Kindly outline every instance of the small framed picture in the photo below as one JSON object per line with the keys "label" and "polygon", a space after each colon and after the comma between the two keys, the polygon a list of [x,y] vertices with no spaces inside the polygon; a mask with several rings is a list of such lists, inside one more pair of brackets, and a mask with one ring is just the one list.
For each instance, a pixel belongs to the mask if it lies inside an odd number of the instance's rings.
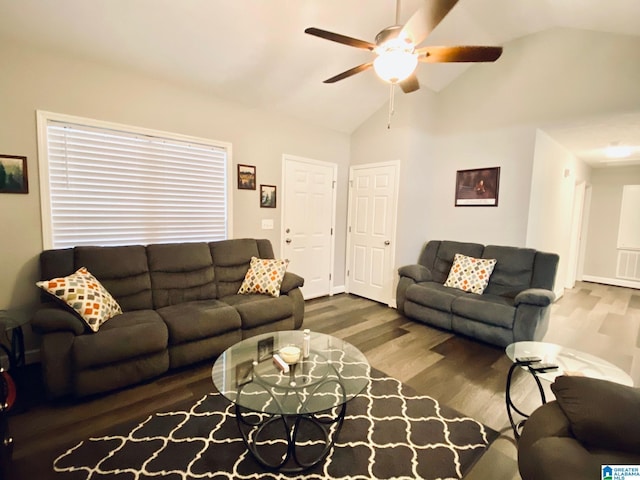
{"label": "small framed picture", "polygon": [[272,185],[264,185],[260,184],[260,208],[276,208],[276,186]]}
{"label": "small framed picture", "polygon": [[250,383],[253,379],[253,360],[249,360],[236,365],[236,383],[237,387]]}
{"label": "small framed picture", "polygon": [[256,190],[256,167],[249,165],[238,164],[238,189]]}
{"label": "small framed picture", "polygon": [[0,193],[9,193],[28,194],[27,156],[4,155],[0,155]]}
{"label": "small framed picture", "polygon": [[491,168],[486,168],[457,171],[455,197],[455,206],[498,206],[498,193],[499,187],[500,167],[493,167]]}
{"label": "small framed picture", "polygon": [[261,362],[270,358],[271,358],[274,352],[274,337],[269,337],[258,341],[257,347],[257,354],[258,362]]}

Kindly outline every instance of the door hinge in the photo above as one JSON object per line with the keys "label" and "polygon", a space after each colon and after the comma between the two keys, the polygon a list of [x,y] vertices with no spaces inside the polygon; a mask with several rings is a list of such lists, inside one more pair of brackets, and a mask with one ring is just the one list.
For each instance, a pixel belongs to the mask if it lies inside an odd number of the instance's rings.
{"label": "door hinge", "polygon": [[330,235],[333,235],[333,228],[330,228]]}
{"label": "door hinge", "polygon": [[347,277],[351,276],[350,275],[350,271],[348,269],[347,271]]}
{"label": "door hinge", "polygon": [[336,181],[334,181],[336,180],[332,181],[332,189],[335,189],[336,185]]}
{"label": "door hinge", "polygon": [[329,275],[329,280],[333,279],[332,278],[332,276],[330,273]]}

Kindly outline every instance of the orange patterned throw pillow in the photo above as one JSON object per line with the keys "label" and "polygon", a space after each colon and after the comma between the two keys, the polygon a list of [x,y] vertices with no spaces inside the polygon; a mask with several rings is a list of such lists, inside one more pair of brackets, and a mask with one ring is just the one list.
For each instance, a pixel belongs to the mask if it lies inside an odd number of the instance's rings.
{"label": "orange patterned throw pillow", "polygon": [[248,294],[253,293],[270,295],[274,297],[279,297],[281,284],[289,262],[288,260],[265,259],[260,259],[252,256],[249,269],[246,274],[243,282],[237,294]]}
{"label": "orange patterned throw pillow", "polygon": [[97,332],[102,324],[114,316],[122,313],[121,307],[111,295],[103,286],[84,266],[68,276],[37,282],[37,286],[60,299],[79,314],[93,332]]}
{"label": "orange patterned throw pillow", "polygon": [[454,254],[454,261],[444,286],[456,288],[465,291],[478,294],[482,294],[487,286],[497,261],[496,259],[481,259],[467,256],[460,254]]}

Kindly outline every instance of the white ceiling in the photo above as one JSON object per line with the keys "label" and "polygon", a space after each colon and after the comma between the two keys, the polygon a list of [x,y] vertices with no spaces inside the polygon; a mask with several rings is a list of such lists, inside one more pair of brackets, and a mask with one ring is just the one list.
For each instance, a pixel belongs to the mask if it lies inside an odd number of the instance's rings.
{"label": "white ceiling", "polygon": [[[395,0],[28,0],[0,0],[0,37],[5,37],[92,60],[132,69],[199,88],[226,99],[296,117],[323,126],[350,133],[388,100],[388,89],[370,70],[332,85],[322,84],[323,80],[372,58],[372,53],[303,34],[304,28],[313,26],[369,41],[383,28],[395,22]],[[502,45],[516,38],[557,26],[570,27],[634,35],[640,35],[640,0],[459,0],[459,2],[422,45],[458,45],[463,44]],[[420,64],[418,75],[423,89],[440,90],[471,66],[462,64]],[[563,134],[589,159],[587,140],[593,138],[586,125],[581,125],[572,133],[565,129]],[[402,0],[401,24],[406,21],[424,0]],[[639,123],[635,117],[634,131],[640,146]],[[615,132],[622,142],[626,137]]]}

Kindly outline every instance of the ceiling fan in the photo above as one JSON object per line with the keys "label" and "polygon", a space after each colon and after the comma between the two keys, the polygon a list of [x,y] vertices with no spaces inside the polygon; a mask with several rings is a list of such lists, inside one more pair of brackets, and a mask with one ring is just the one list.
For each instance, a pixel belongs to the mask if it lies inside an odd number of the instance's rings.
{"label": "ceiling fan", "polygon": [[420,89],[415,71],[419,62],[433,63],[450,62],[492,62],[498,59],[502,52],[502,47],[486,46],[429,46],[417,48],[455,5],[458,0],[425,0],[424,5],[413,14],[405,25],[399,25],[400,0],[396,2],[396,24],[383,29],[376,35],[375,43],[365,41],[313,27],[305,29],[305,33],[346,45],[374,52],[377,56],[373,61],[356,66],[324,81],[324,83],[334,83],[369,69],[373,67],[380,78],[393,85],[398,84],[406,94]]}

